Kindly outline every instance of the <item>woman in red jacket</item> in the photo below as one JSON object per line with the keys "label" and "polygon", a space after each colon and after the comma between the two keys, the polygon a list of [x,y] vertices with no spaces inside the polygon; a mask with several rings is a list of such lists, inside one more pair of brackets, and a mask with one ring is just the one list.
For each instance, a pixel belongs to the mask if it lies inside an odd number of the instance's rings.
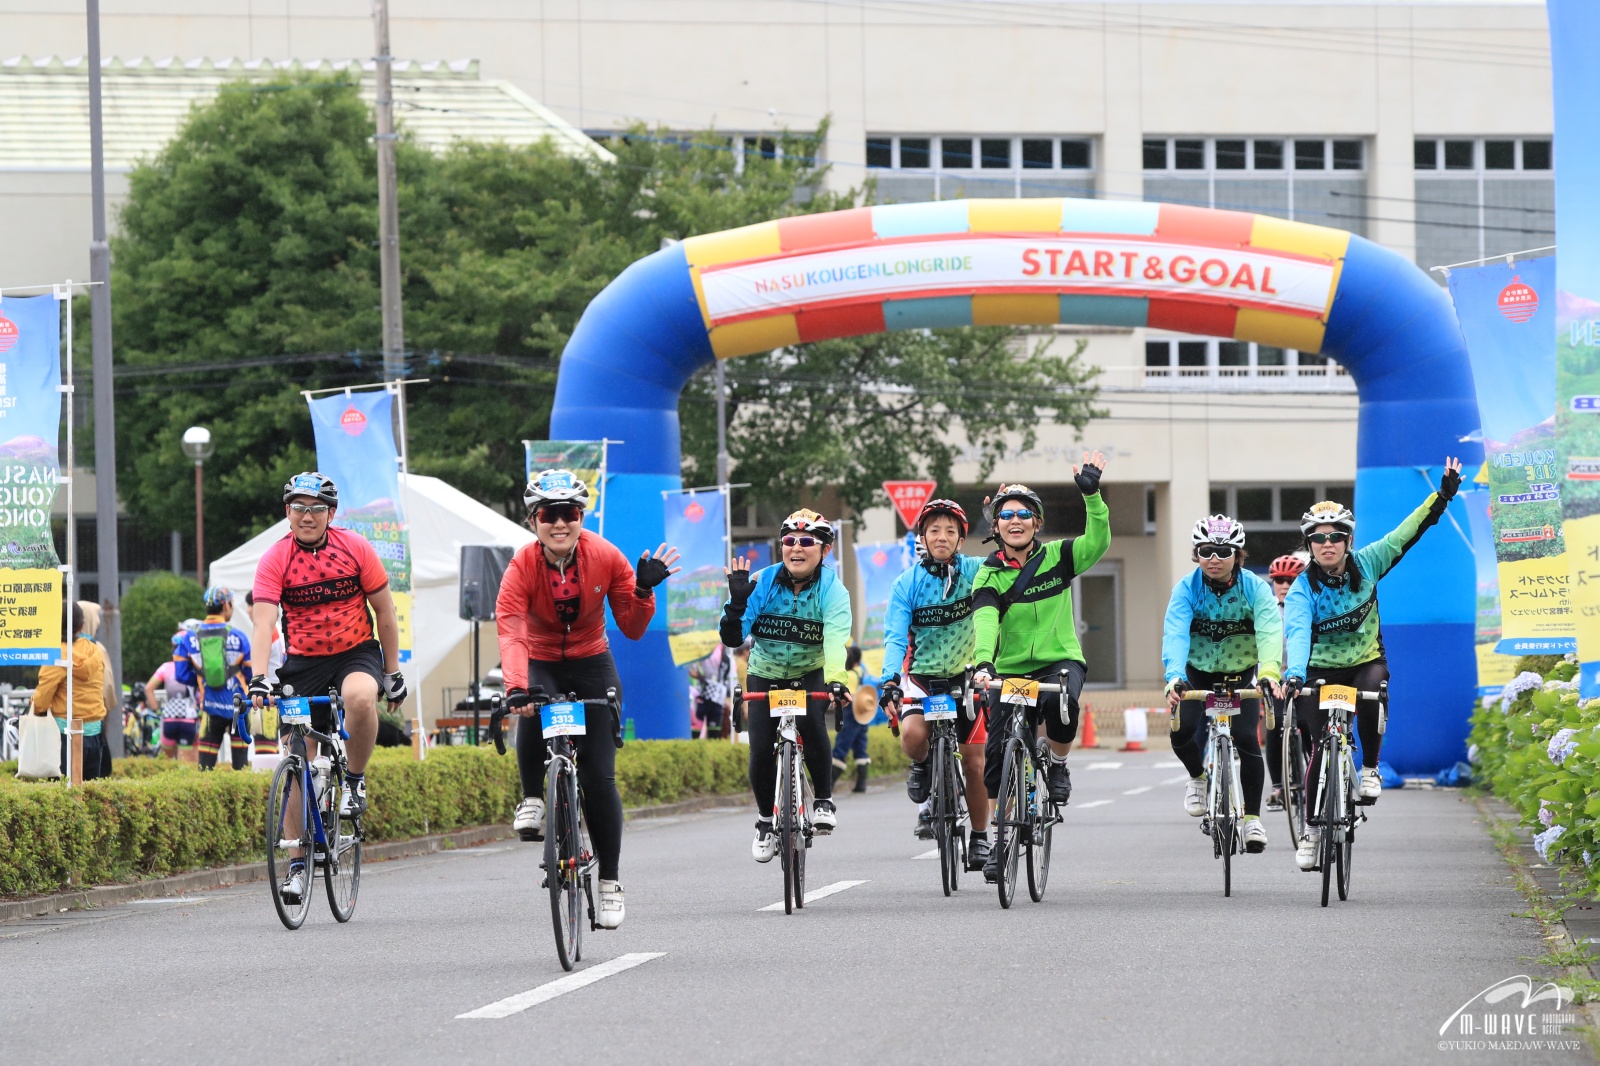
{"label": "woman in red jacket", "polygon": [[[605,633],[605,605],[608,600],[619,630],[635,641],[643,635],[655,611],[654,588],[677,570],[678,551],[663,544],[652,554],[646,551],[633,566],[614,545],[581,527],[589,496],[585,483],[568,470],[545,470],[530,480],[524,495],[529,524],[538,540],[516,552],[502,582],[495,609],[508,708],[523,717],[536,717],[539,705],[551,698],[603,699],[611,687],[621,696],[620,681]],[[617,880],[624,812],[614,778],[615,751],[612,724],[590,709],[588,731],[576,741],[576,754],[586,820],[599,864],[598,925],[617,929],[625,914],[623,890]],[[524,800],[518,805],[513,824],[523,840],[543,840],[546,750],[540,728],[531,723],[516,730],[516,749]]]}

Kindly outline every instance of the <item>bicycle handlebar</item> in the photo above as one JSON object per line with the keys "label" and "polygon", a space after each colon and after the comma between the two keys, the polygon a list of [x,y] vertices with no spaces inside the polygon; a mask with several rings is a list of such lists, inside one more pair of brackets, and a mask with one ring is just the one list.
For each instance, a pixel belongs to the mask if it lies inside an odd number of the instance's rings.
{"label": "bicycle handlebar", "polygon": [[[757,693],[745,693],[741,697],[745,703],[765,700],[769,697],[767,691]],[[833,693],[829,691],[807,691],[805,694],[808,699],[833,699]]]}
{"label": "bicycle handlebar", "polygon": [[[491,698],[491,711],[489,723],[490,736],[499,755],[504,755],[506,751],[502,727],[503,719],[516,713],[514,709],[504,706],[504,698],[497,695]],[[574,694],[569,694],[568,698],[550,697],[531,702],[527,705],[535,710],[554,703],[575,703],[587,706],[605,706],[620,710],[616,700],[616,689],[608,689],[608,695],[604,698],[577,699]],[[615,747],[622,748],[620,713],[613,716],[613,734]],[[529,714],[521,717],[533,717]]]}
{"label": "bicycle handlebar", "polygon": [[[1200,689],[1192,689],[1179,691],[1180,700],[1185,702],[1202,700],[1208,696],[1219,694],[1212,690]],[[1258,688],[1228,690],[1228,694],[1239,699],[1259,699],[1269,694],[1263,690]]]}

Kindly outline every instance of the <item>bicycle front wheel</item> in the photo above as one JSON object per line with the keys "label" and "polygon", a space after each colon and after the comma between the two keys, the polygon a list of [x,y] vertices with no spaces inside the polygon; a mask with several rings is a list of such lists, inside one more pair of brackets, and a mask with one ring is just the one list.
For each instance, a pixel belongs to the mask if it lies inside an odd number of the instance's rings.
{"label": "bicycle front wheel", "polygon": [[1215,807],[1212,828],[1215,849],[1222,859],[1225,897],[1231,897],[1231,860],[1235,850],[1238,813],[1233,806],[1235,761],[1230,737],[1224,734],[1216,739],[1216,780],[1214,785]]}
{"label": "bicycle front wheel", "polygon": [[324,881],[331,912],[339,923],[348,922],[353,915],[359,890],[362,852],[362,832],[357,819],[342,817],[340,813],[345,785],[342,767],[336,767],[335,785],[328,790],[331,802],[323,817],[327,839]]}
{"label": "bicycle front wheel", "polygon": [[955,847],[952,837],[953,812],[948,783],[948,753],[945,738],[937,736],[930,754],[932,772],[931,817],[937,845],[942,891],[947,898],[955,888],[953,865]]}
{"label": "bicycle front wheel", "polygon": [[[305,776],[304,747],[297,741],[295,753],[282,760],[274,772],[269,793],[265,825],[265,845],[269,888],[275,910],[284,926],[292,930],[300,928],[309,912],[314,885],[311,814],[302,785]],[[285,897],[283,882],[289,876],[293,850],[299,850],[299,859],[305,864],[301,891],[298,899]],[[292,813],[298,811],[300,829],[292,835],[289,828]]]}
{"label": "bicycle front wheel", "polygon": [[554,934],[559,960],[564,970],[571,971],[581,956],[583,913],[585,898],[581,882],[582,874],[581,838],[579,833],[576,783],[570,764],[558,758],[550,765],[546,793],[547,822],[544,853],[545,879],[549,894]]}
{"label": "bicycle front wheel", "polygon": [[1037,798],[1029,831],[1029,842],[1027,848],[1027,878],[1030,898],[1036,903],[1042,901],[1047,883],[1053,828],[1057,819],[1054,804],[1048,800],[1048,785],[1043,771],[1035,767],[1034,793]]}
{"label": "bicycle front wheel", "polygon": [[797,901],[797,881],[795,840],[799,837],[798,825],[795,817],[796,797],[794,770],[795,750],[792,744],[782,743],[779,756],[779,789],[776,830],[778,834],[781,865],[784,881],[784,906],[786,914],[792,914]]}
{"label": "bicycle front wheel", "polygon": [[1019,856],[1027,831],[1027,785],[1025,775],[1029,771],[1028,761],[1020,741],[1013,738],[1006,744],[995,817],[996,832],[995,851],[998,896],[1002,908],[1009,909],[1015,897]]}
{"label": "bicycle front wheel", "polygon": [[1292,702],[1287,705],[1284,713],[1288,716],[1283,724],[1282,753],[1284,800],[1292,842],[1297,846],[1306,834],[1306,759],[1301,735],[1294,723]]}
{"label": "bicycle front wheel", "polygon": [[1349,896],[1353,847],[1359,799],[1358,790],[1358,778],[1357,774],[1346,772],[1344,812],[1345,823],[1342,828],[1342,839],[1337,850],[1337,858],[1339,866],[1337,880],[1338,896],[1341,901],[1347,900]]}
{"label": "bicycle front wheel", "polygon": [[1322,832],[1320,846],[1321,878],[1321,907],[1328,906],[1336,853],[1338,846],[1336,838],[1340,808],[1344,800],[1344,786],[1339,758],[1332,744],[1327,744],[1324,756],[1326,771],[1322,787]]}

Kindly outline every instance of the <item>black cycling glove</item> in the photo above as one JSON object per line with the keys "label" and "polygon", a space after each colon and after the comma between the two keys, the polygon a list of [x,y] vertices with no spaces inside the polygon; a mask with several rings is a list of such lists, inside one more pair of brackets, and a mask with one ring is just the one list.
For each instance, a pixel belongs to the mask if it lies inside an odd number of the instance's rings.
{"label": "black cycling glove", "polygon": [[1097,494],[1099,490],[1099,484],[1102,472],[1100,468],[1090,463],[1085,463],[1074,477],[1075,482],[1082,493],[1086,496]]}
{"label": "black cycling glove", "polygon": [[251,680],[249,686],[249,696],[252,702],[258,699],[264,702],[268,701],[271,695],[270,686],[265,675],[255,675]]}
{"label": "black cycling glove", "polygon": [[1461,482],[1460,470],[1446,469],[1443,474],[1438,494],[1444,501],[1449,501],[1455,496]]}
{"label": "black cycling glove", "polygon": [[507,690],[505,704],[509,709],[519,709],[528,705],[531,701],[531,696],[525,689],[513,687]]}
{"label": "black cycling glove", "polygon": [[879,703],[880,708],[886,708],[892,704],[897,704],[903,701],[903,692],[899,685],[900,680],[899,675],[892,675],[883,681]]}
{"label": "black cycling glove", "polygon": [[734,605],[741,608],[746,605],[755,585],[748,570],[733,570],[728,573],[727,578],[730,600]]}
{"label": "black cycling glove", "polygon": [[646,553],[636,562],[636,588],[643,592],[649,592],[668,578],[670,572],[667,563]]}

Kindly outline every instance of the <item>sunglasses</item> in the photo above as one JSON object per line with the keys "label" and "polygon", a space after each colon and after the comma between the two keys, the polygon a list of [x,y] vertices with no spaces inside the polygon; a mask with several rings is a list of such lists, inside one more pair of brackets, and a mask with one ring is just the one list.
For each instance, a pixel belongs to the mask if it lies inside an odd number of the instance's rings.
{"label": "sunglasses", "polygon": [[1008,508],[997,512],[996,517],[1000,520],[1010,520],[1015,519],[1028,520],[1036,517],[1035,512],[1027,508]]}
{"label": "sunglasses", "polygon": [[1346,542],[1349,538],[1349,534],[1342,531],[1330,531],[1332,532],[1313,533],[1308,536],[1308,541],[1313,544],[1337,544]]}
{"label": "sunglasses", "polygon": [[1271,579],[1273,584],[1278,585],[1291,585],[1295,579],[1287,577],[1275,577]]}
{"label": "sunglasses", "polygon": [[786,547],[796,547],[808,548],[824,543],[818,538],[805,535],[785,535],[780,542]]}
{"label": "sunglasses", "polygon": [[310,514],[320,516],[330,512],[330,505],[321,503],[308,505],[300,503],[290,503],[289,508],[292,514],[299,515]]}
{"label": "sunglasses", "polygon": [[1222,545],[1203,545],[1196,548],[1196,553],[1198,557],[1206,559],[1223,559],[1230,558],[1235,554],[1235,550],[1232,546]]}
{"label": "sunglasses", "polygon": [[537,517],[541,523],[552,524],[559,522],[572,523],[581,521],[583,516],[583,510],[575,505],[567,504],[544,507],[538,510]]}

